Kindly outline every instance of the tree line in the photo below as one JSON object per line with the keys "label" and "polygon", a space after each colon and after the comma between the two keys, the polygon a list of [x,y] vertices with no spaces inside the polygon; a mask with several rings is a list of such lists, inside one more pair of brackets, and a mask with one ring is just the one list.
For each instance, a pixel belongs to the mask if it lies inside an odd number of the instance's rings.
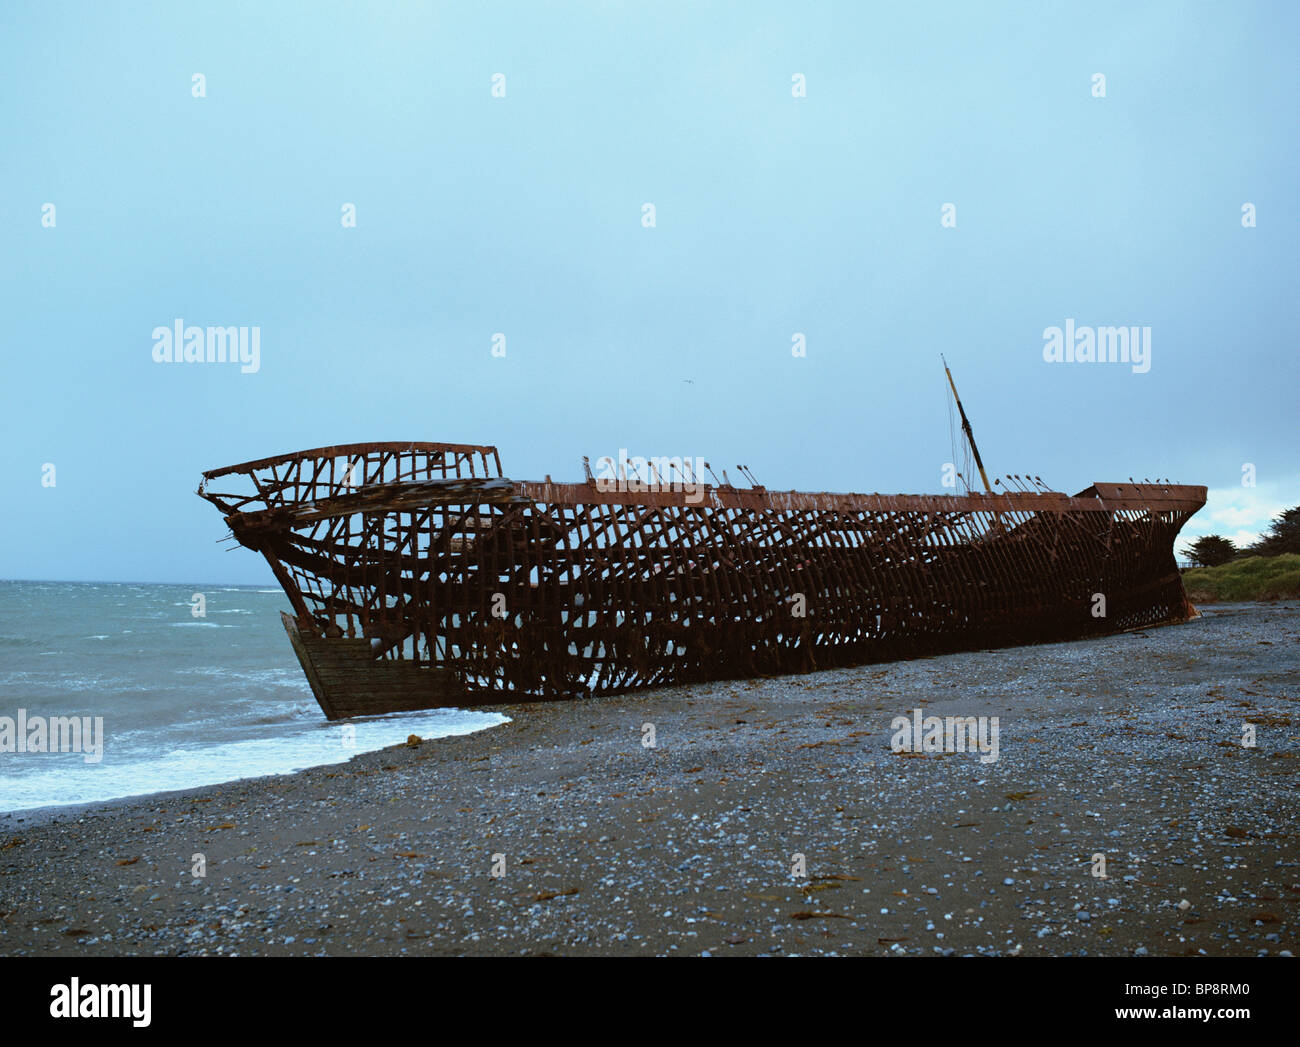
{"label": "tree line", "polygon": [[1269,531],[1253,544],[1239,548],[1231,540],[1219,535],[1207,535],[1184,547],[1183,554],[1196,567],[1211,567],[1249,556],[1275,556],[1287,553],[1300,554],[1300,506],[1286,510],[1273,520]]}

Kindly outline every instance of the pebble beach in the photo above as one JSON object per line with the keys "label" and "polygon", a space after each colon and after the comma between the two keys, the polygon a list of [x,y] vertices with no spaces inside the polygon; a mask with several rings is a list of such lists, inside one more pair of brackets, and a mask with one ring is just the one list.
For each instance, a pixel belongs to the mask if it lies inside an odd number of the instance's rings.
{"label": "pebble beach", "polygon": [[[1190,623],[1081,642],[959,654],[794,676],[654,690],[610,698],[500,707],[510,721],[474,734],[404,744],[299,773],[106,803],[0,814],[0,955],[1289,955],[1300,949],[1300,831],[1296,822],[1300,734],[1300,603],[1210,605]],[[972,752],[894,751],[891,723],[918,715],[998,718],[997,760]]]}

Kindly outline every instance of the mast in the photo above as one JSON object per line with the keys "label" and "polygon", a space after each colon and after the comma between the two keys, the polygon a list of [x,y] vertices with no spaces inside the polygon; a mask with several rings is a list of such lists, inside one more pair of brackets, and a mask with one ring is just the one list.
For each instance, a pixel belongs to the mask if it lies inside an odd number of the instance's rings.
{"label": "mast", "polygon": [[966,415],[958,394],[950,371],[942,354],[941,358],[960,416],[963,430],[969,443],[982,480],[987,493],[993,493],[986,474],[973,434],[972,428]]}

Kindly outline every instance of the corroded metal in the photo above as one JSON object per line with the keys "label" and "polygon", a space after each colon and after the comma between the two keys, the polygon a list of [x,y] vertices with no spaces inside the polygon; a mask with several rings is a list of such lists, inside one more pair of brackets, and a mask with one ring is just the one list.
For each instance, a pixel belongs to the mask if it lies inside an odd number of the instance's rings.
{"label": "corroded metal", "polygon": [[389,442],[321,448],[206,472],[198,493],[220,509],[238,542],[264,555],[294,608],[295,648],[326,715],[608,694],[658,685],[798,672],[953,651],[1072,639],[1183,620],[1195,614],[1184,593],[1172,548],[1181,525],[1205,503],[1205,487],[1167,484],[1097,484],[1078,494],[1016,492],[943,496],[777,492],[757,486],[516,482],[503,477],[494,447]]}

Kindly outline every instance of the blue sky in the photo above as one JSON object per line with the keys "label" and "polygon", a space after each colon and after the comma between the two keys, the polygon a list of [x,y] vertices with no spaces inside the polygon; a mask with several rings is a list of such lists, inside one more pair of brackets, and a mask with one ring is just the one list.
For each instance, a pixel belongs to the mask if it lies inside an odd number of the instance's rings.
{"label": "blue sky", "polygon": [[[1148,475],[1210,486],[1211,503],[1184,533],[1250,534],[1299,498],[1294,317],[1300,144],[1300,6],[1288,3],[762,4],[8,3],[0,6],[0,339],[4,360],[0,577],[262,583],[271,575],[252,552],[224,552],[220,517],[192,493],[203,469],[321,444],[380,439],[495,443],[510,477],[580,479],[582,455],[698,456],[728,467],[744,461],[769,488],[934,492],[952,455],[940,351],[952,366],[990,473],[1035,473],[1059,490]],[[154,363],[152,331],[176,322],[260,327],[260,369]],[[1152,368],[1044,362],[1042,332],[1071,318],[1081,325],[1150,325]],[[956,204],[956,227],[940,225],[943,204]],[[343,204],[356,204],[356,228],[341,225]],[[1257,487],[1241,487],[1243,463],[1254,465]],[[1257,226],[1242,227],[1242,204],[1254,204]],[[796,331],[807,339],[806,358],[790,353]]]}

